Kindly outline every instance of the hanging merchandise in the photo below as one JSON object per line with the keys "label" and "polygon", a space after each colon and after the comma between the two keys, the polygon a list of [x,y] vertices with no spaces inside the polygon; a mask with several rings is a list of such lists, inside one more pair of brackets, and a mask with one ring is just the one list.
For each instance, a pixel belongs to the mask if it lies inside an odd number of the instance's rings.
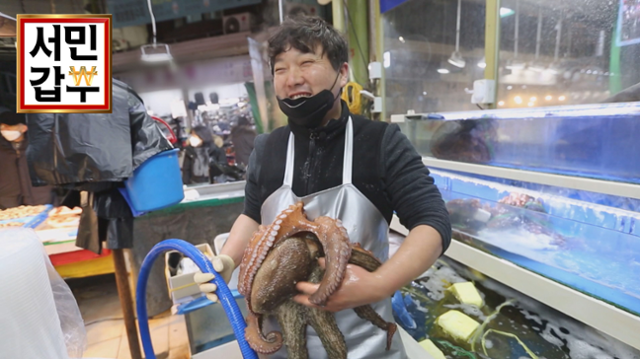
{"label": "hanging merchandise", "polygon": [[355,82],[347,83],[342,92],[341,98],[345,101],[348,107],[350,112],[353,114],[362,115],[362,100],[361,91],[364,89],[361,85]]}

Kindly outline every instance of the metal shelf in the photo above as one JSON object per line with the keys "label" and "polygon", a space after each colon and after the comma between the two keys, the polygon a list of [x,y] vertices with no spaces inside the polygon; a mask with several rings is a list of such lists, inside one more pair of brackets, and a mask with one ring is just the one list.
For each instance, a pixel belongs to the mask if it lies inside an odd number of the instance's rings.
{"label": "metal shelf", "polygon": [[540,184],[574,189],[606,194],[630,198],[640,199],[640,185],[628,183],[601,180],[579,177],[560,175],[508,168],[493,166],[473,164],[460,162],[436,159],[431,157],[422,157],[423,162],[427,167],[464,172]]}
{"label": "metal shelf", "polygon": [[[518,266],[508,261],[491,255],[453,239],[445,255],[494,279],[532,298],[609,335],[635,348],[640,350],[640,318],[622,310],[525,269]],[[398,218],[394,215],[390,227],[393,230],[406,236],[409,231],[401,225]]]}

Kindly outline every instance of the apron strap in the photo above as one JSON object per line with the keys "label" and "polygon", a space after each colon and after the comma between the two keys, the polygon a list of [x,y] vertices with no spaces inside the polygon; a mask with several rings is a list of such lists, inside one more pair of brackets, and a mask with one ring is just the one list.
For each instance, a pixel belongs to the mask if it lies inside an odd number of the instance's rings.
{"label": "apron strap", "polygon": [[288,143],[286,159],[286,164],[284,178],[284,185],[287,186],[292,187],[294,164],[294,136],[293,132],[290,132]]}
{"label": "apron strap", "polygon": [[353,129],[352,120],[350,116],[347,123],[345,138],[345,143],[343,163],[343,184],[352,184],[352,173],[353,147]]}

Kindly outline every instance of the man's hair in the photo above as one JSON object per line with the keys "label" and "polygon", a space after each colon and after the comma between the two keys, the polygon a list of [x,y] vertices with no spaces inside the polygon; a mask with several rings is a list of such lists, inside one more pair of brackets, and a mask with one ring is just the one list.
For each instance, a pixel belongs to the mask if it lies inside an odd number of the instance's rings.
{"label": "man's hair", "polygon": [[281,25],[277,32],[269,40],[268,50],[271,70],[274,71],[275,58],[280,54],[293,48],[303,53],[314,53],[318,46],[322,46],[323,51],[322,56],[327,55],[332,67],[338,72],[343,63],[348,62],[348,46],[344,37],[332,26],[319,17],[300,16],[286,19]]}
{"label": "man's hair", "polygon": [[19,124],[26,124],[26,119],[24,114],[19,114],[15,112],[11,111],[6,111],[1,113],[0,114],[0,123],[12,126]]}

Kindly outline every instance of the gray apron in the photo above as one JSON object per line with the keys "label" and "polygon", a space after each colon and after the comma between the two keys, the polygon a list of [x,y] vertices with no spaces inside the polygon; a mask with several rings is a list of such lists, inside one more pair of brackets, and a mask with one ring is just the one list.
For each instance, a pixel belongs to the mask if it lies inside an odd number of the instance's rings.
{"label": "gray apron", "polygon": [[[347,230],[351,242],[358,242],[366,249],[374,253],[380,261],[385,262],[388,258],[389,251],[388,238],[389,229],[386,220],[376,207],[352,184],[353,126],[350,117],[346,127],[343,174],[343,185],[321,191],[304,197],[297,197],[292,190],[294,166],[294,136],[292,132],[289,136],[284,181],[283,185],[266,199],[261,209],[261,219],[263,224],[272,223],[280,212],[293,204],[303,201],[305,213],[310,220],[323,216],[340,219]],[[360,317],[351,309],[335,313],[337,325],[345,336],[349,359],[364,358],[373,359],[380,358],[407,359],[399,333],[395,332],[391,349],[386,351],[387,332]],[[307,326],[307,346],[310,359],[326,359],[327,355],[315,331],[311,326]],[[391,303],[391,298],[372,304],[373,309],[386,321],[394,322]],[[263,333],[275,330],[280,331],[278,323],[274,318],[263,321]],[[268,357],[272,359],[288,357],[284,344],[281,350]]]}

